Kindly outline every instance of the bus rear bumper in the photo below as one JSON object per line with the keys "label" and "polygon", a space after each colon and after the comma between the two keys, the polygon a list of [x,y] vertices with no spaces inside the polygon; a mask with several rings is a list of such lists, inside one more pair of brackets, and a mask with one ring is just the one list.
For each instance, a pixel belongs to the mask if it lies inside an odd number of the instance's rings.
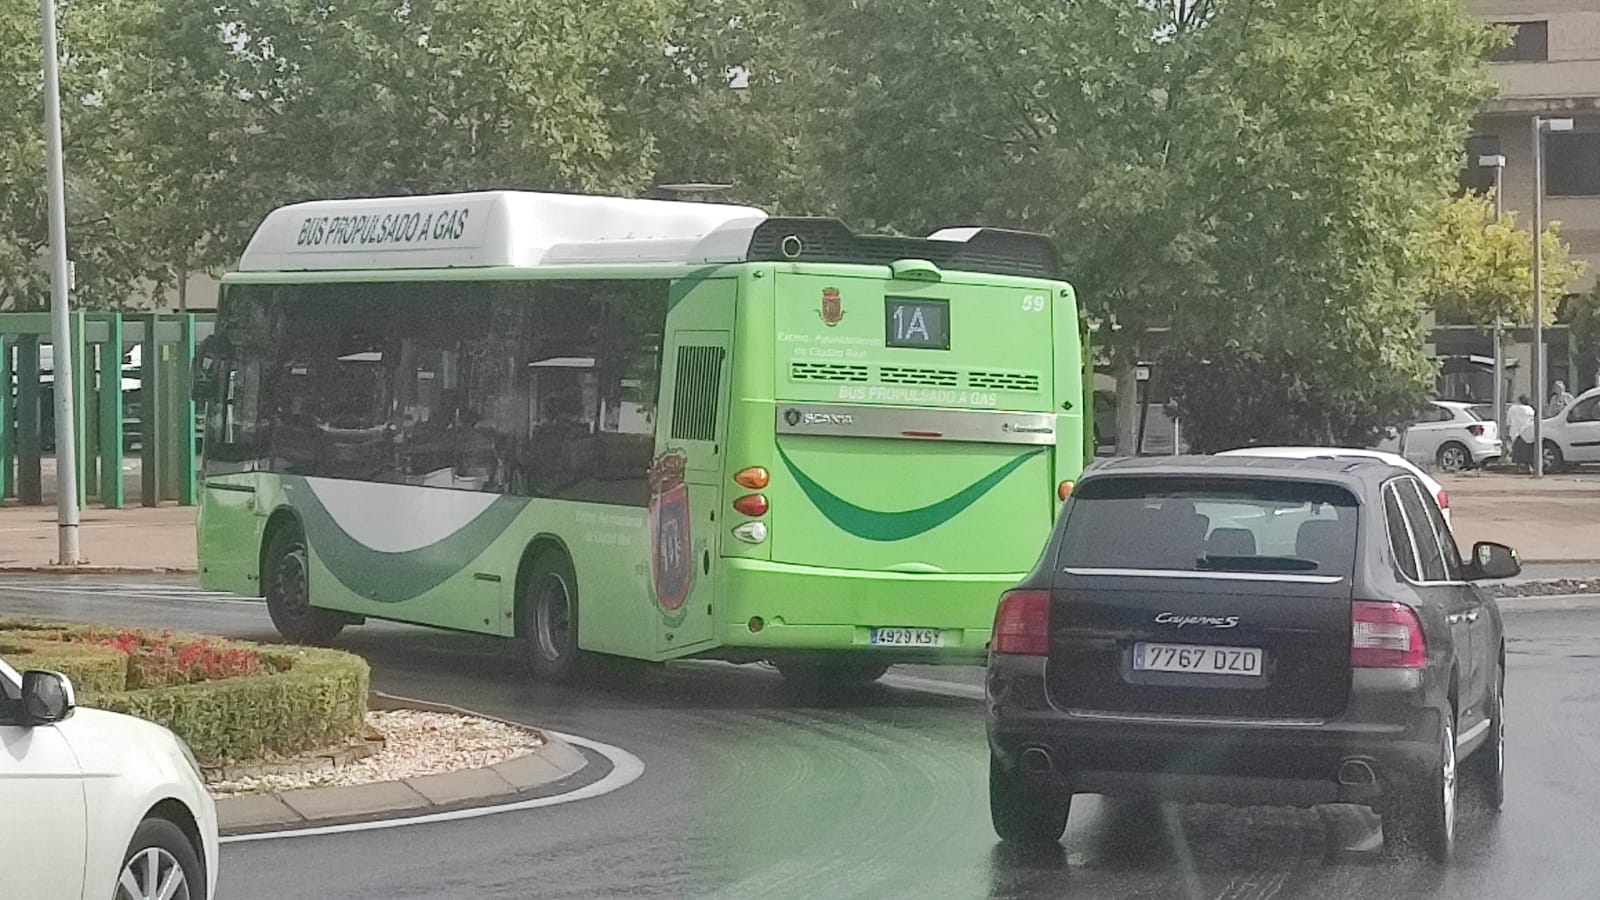
{"label": "bus rear bumper", "polygon": [[[996,609],[1001,593],[1019,580],[1022,574],[915,574],[834,569],[724,557],[715,603],[724,648],[747,648],[751,658],[764,658],[765,651],[857,651],[898,662],[984,659]],[[873,632],[880,627],[937,632],[938,646],[888,646],[872,644]]]}

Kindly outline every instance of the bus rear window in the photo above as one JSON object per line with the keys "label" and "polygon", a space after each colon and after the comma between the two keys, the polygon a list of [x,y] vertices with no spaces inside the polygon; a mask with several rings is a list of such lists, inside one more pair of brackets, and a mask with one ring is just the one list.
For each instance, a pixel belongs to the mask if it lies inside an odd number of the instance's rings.
{"label": "bus rear window", "polygon": [[1084,484],[1073,498],[1064,526],[1059,565],[1068,568],[1112,568],[1323,575],[1348,575],[1353,567],[1357,509],[1355,497],[1338,486],[1284,481],[1160,477],[1103,479]]}

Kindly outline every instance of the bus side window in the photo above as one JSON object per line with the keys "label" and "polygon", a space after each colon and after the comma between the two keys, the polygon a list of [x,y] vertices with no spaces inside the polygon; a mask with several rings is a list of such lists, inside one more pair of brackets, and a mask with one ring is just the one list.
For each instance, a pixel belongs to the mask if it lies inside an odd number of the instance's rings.
{"label": "bus side window", "polygon": [[664,322],[668,285],[662,281],[582,281],[534,284],[527,328],[527,436],[514,461],[533,495],[644,507],[649,501],[647,475],[654,443],[656,383],[658,379],[660,336]]}
{"label": "bus side window", "polygon": [[218,325],[218,333],[225,337],[228,351],[219,361],[220,392],[212,392],[207,409],[206,455],[221,462],[252,462],[263,454],[259,419],[263,365],[266,354],[270,305],[255,298],[251,290],[273,290],[241,286],[230,290],[230,297],[240,297],[226,304]]}

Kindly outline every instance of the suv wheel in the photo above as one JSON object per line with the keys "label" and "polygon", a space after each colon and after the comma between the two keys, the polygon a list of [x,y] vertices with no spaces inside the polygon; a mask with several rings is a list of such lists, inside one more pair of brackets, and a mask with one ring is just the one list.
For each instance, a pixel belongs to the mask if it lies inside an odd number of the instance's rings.
{"label": "suv wheel", "polygon": [[989,782],[991,819],[996,834],[1004,841],[1026,846],[1043,847],[1057,843],[1063,835],[1070,809],[1070,795],[1063,797],[1054,789],[1044,784],[1027,779],[1019,770],[1007,770],[991,754]]}
{"label": "suv wheel", "polygon": [[1437,463],[1440,469],[1447,472],[1454,472],[1468,468],[1471,464],[1471,456],[1466,447],[1458,442],[1449,442],[1440,447],[1437,453]]}
{"label": "suv wheel", "polygon": [[1497,666],[1491,686],[1491,695],[1488,702],[1489,729],[1487,738],[1469,761],[1479,795],[1491,811],[1498,812],[1503,806],[1505,753],[1504,742],[1504,669]]}
{"label": "suv wheel", "polygon": [[1392,849],[1405,844],[1419,845],[1436,862],[1447,862],[1454,849],[1457,809],[1457,763],[1455,747],[1454,711],[1441,727],[1440,757],[1418,792],[1397,797],[1383,815],[1384,843]]}
{"label": "suv wheel", "polygon": [[1543,467],[1546,472],[1560,472],[1564,467],[1564,456],[1558,444],[1552,441],[1546,440],[1543,444]]}
{"label": "suv wheel", "polygon": [[151,818],[139,825],[126,852],[123,866],[117,882],[115,900],[204,900],[205,885],[201,863],[195,849],[177,826],[165,819]]}

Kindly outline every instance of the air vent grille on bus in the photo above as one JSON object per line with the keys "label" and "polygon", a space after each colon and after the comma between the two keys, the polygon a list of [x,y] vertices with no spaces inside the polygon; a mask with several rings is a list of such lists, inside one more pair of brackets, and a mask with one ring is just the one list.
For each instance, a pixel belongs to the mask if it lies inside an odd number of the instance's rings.
{"label": "air vent grille on bus", "polygon": [[975,372],[968,372],[967,387],[976,389],[1037,392],[1040,388],[1040,378],[1037,374],[996,372]]}
{"label": "air vent grille on bus", "polygon": [[879,381],[884,384],[929,386],[936,387],[957,387],[959,383],[958,373],[951,370],[890,366],[879,366]]}
{"label": "air vent grille on bus", "polygon": [[793,362],[790,368],[790,379],[796,381],[863,382],[868,381],[869,367],[862,365],[827,363]]}
{"label": "air vent grille on bus", "polygon": [[676,376],[672,409],[672,438],[682,440],[715,441],[717,411],[721,372],[725,351],[722,347],[708,346],[681,346],[678,350]]}

